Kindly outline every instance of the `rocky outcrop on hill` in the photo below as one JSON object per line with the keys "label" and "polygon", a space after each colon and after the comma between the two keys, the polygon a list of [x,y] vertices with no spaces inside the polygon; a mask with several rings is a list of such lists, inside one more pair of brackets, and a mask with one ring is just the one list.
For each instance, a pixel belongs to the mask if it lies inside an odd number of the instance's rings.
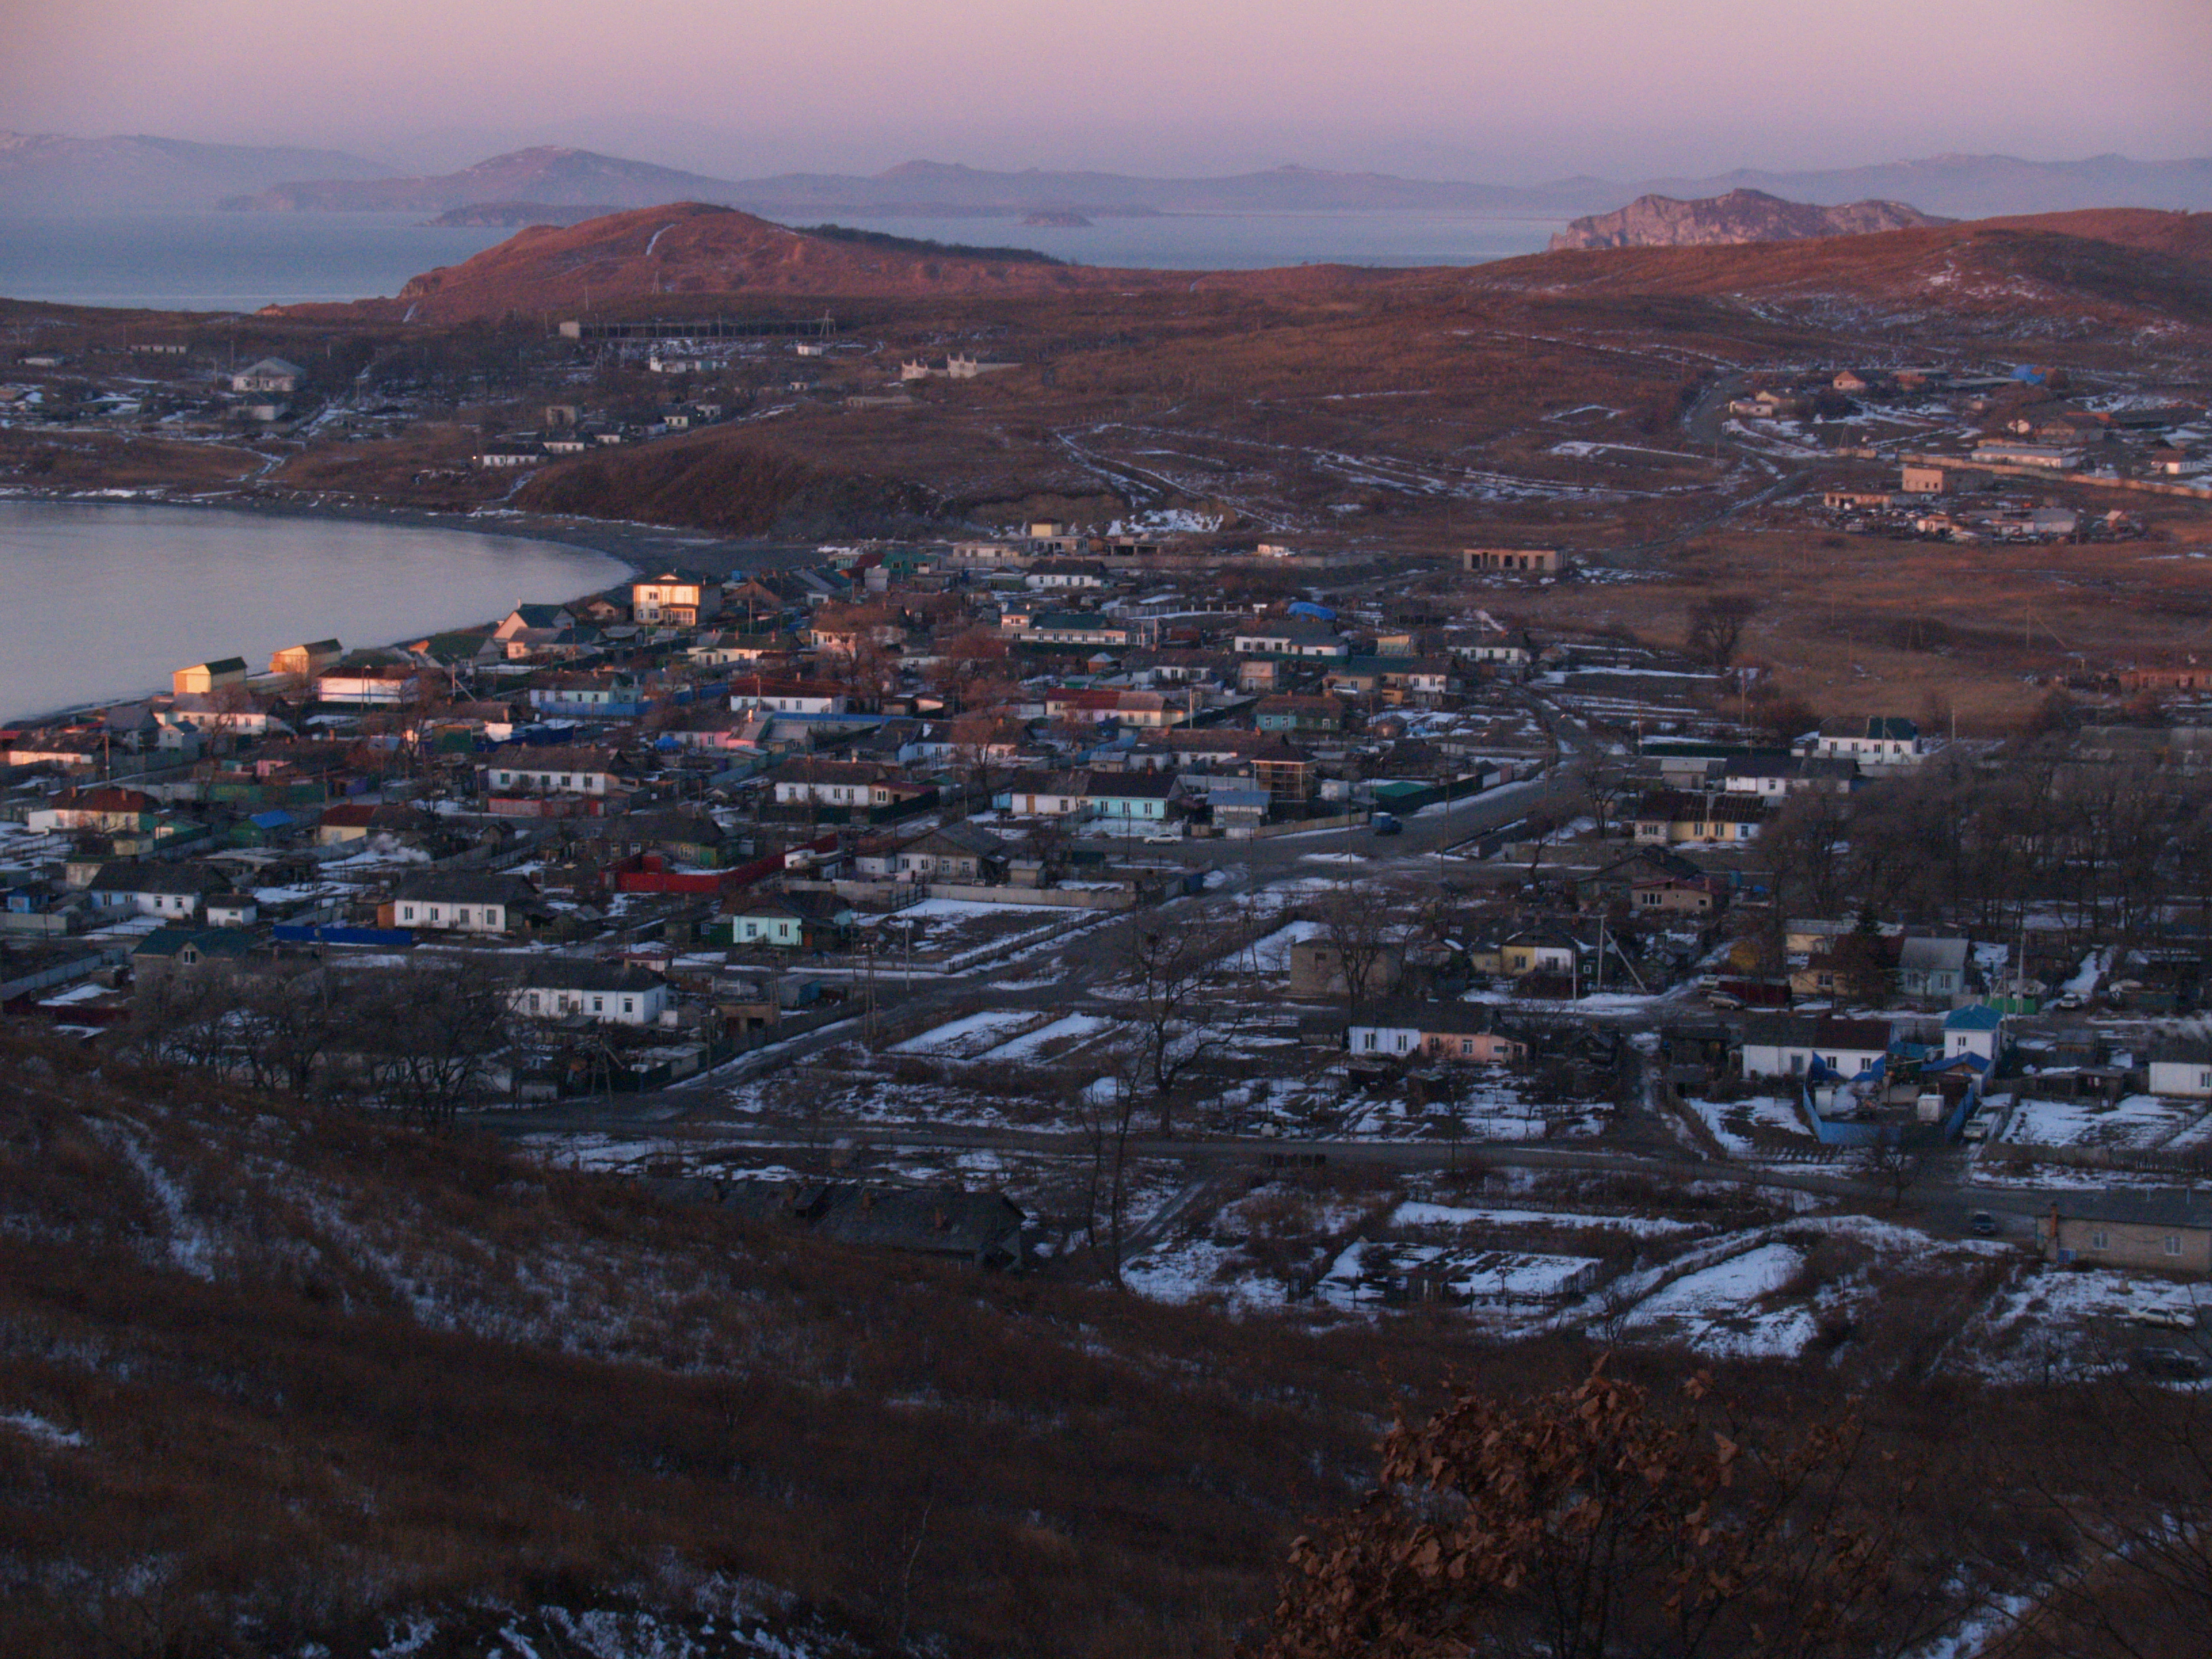
{"label": "rocky outcrop on hill", "polygon": [[1550,240],[1549,251],[1646,246],[1690,246],[1803,240],[1922,228],[1951,222],[1898,201],[1864,200],[1832,207],[1792,202],[1758,191],[1741,188],[1713,199],[1682,200],[1655,194],[1643,196],[1617,211],[1576,219]]}

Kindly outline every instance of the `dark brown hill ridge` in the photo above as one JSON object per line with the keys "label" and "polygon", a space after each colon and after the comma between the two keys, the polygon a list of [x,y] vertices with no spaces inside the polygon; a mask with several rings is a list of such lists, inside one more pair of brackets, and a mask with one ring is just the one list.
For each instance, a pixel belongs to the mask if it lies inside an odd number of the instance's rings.
{"label": "dark brown hill ridge", "polygon": [[1804,321],[1939,320],[1972,332],[2032,335],[2166,321],[2212,326],[2212,215],[2107,209],[1772,243],[1561,251],[1468,268],[1383,270],[1334,265],[1206,273],[1065,266],[1024,256],[878,238],[860,240],[794,230],[733,210],[684,203],[599,217],[568,228],[534,226],[465,262],[412,278],[397,299],[287,307],[276,314],[323,320],[449,323],[519,314],[647,314],[682,303],[711,311],[734,301],[787,297],[794,303],[865,298],[1225,292],[1276,301],[1389,295],[1457,304],[1484,292],[1551,296],[1703,298],[1732,307],[1777,303]]}
{"label": "dark brown hill ridge", "polygon": [[1746,307],[1801,325],[1941,323],[1963,332],[2019,337],[2072,336],[2161,322],[2212,327],[2212,215],[2113,209],[1984,220],[1869,234],[1747,245],[1560,251],[1499,262],[1473,273],[1474,282],[1526,294],[1610,299],[1702,299]]}
{"label": "dark brown hill ridge", "polygon": [[1757,190],[1739,189],[1713,198],[1686,200],[1650,193],[1613,212],[1576,219],[1550,240],[1550,251],[1649,246],[1680,246],[1778,241],[1861,234],[1951,223],[1899,201],[1863,200],[1832,207],[1793,202]]}
{"label": "dark brown hill ridge", "polygon": [[1389,279],[1389,274],[1322,264],[1273,272],[1207,273],[1117,270],[1060,264],[1025,250],[967,250],[878,235],[813,234],[771,222],[738,210],[690,202],[614,214],[568,227],[535,225],[458,265],[437,269],[410,280],[396,299],[274,308],[269,314],[364,320],[404,318],[422,322],[452,322],[520,313],[601,311],[634,302],[672,307],[688,296],[799,295],[819,300],[933,294],[1042,293],[1095,289],[1189,289],[1193,283],[1303,290]]}

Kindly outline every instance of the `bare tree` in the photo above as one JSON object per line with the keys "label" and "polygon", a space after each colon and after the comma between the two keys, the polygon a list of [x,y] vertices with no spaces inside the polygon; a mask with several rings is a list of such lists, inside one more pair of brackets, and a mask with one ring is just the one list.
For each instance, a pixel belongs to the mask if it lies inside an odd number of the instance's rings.
{"label": "bare tree", "polygon": [[513,1041],[507,988],[490,975],[465,963],[409,969],[384,981],[378,1000],[368,1011],[378,1035],[375,1076],[383,1096],[427,1127],[448,1124],[459,1109],[489,1096],[498,1056]]}
{"label": "bare tree", "polygon": [[1119,1019],[1133,1042],[1141,1085],[1152,1096],[1161,1135],[1170,1133],[1176,1091],[1187,1073],[1229,1034],[1213,1021],[1199,1017],[1198,1004],[1217,981],[1237,947],[1237,918],[1231,911],[1195,908],[1136,919],[1129,925],[1120,975]]}
{"label": "bare tree", "polygon": [[1691,608],[1684,648],[1693,657],[1717,669],[1728,668],[1734,660],[1748,621],[1760,609],[1758,601],[1747,594],[1717,594],[1707,597]]}
{"label": "bare tree", "polygon": [[1923,1153],[1905,1148],[1900,1141],[1885,1138],[1865,1147],[1856,1160],[1856,1171],[1862,1179],[1883,1189],[1892,1208],[1900,1207],[1908,1194],[1918,1186],[1928,1172],[1928,1161]]}
{"label": "bare tree", "polygon": [[1321,925],[1344,984],[1348,1010],[1353,1015],[1391,990],[1402,970],[1405,951],[1413,933],[1419,932],[1422,910],[1407,906],[1408,896],[1366,883],[1333,891],[1319,906]]}

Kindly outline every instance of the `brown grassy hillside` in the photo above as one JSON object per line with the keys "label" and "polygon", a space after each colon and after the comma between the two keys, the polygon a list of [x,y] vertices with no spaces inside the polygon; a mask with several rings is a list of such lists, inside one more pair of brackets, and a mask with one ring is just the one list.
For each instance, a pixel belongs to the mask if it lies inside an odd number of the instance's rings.
{"label": "brown grassy hillside", "polygon": [[1910,324],[1946,318],[1976,331],[2032,335],[2119,326],[2154,318],[2212,325],[2212,216],[2140,210],[2112,210],[2001,219],[1801,242],[1729,246],[1565,251],[1481,267],[1476,282],[1533,292],[1601,295],[1692,296],[1790,305],[1808,321],[1830,325]]}
{"label": "brown grassy hillside", "polygon": [[[145,1079],[112,1080],[0,1034],[0,1650],[15,1658],[285,1652],[423,1607],[562,1596],[572,1606],[720,1576],[794,1590],[862,1635],[933,1634],[949,1655],[1219,1654],[1268,1604],[1284,1546],[1305,1515],[1334,1504],[1368,1457],[1386,1356],[1358,1329],[1320,1337],[751,1232],[714,1212],[659,1206],[620,1179],[561,1174],[469,1139],[441,1139]],[[1410,1326],[1388,1357],[1399,1386],[1437,1378],[1449,1345]]]}
{"label": "brown grassy hillside", "polygon": [[[737,210],[692,202],[609,215],[567,227],[532,226],[460,264],[432,270],[410,280],[389,308],[427,322],[556,309],[569,312],[645,297],[672,304],[693,295],[769,295],[819,297],[931,291],[966,293],[1024,292],[1093,286],[1101,275],[1030,259],[990,259],[842,240],[794,230]],[[346,307],[316,307],[315,314],[340,315]]]}

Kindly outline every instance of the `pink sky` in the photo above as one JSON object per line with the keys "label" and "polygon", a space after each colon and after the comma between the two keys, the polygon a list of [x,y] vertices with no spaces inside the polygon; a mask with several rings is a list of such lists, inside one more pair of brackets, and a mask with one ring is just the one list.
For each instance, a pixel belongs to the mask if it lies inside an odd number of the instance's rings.
{"label": "pink sky", "polygon": [[2212,154],[2212,0],[4,0],[7,47],[0,55],[0,126],[77,133],[148,132],[217,141],[330,144],[404,166],[451,166],[524,143],[569,142],[732,177],[800,167],[873,169],[918,155],[975,164],[1212,173],[1287,161],[1512,182],[1588,171],[1623,178],[1733,167],[1845,165],[1958,150],[2068,160],[2112,150],[2143,157]]}

